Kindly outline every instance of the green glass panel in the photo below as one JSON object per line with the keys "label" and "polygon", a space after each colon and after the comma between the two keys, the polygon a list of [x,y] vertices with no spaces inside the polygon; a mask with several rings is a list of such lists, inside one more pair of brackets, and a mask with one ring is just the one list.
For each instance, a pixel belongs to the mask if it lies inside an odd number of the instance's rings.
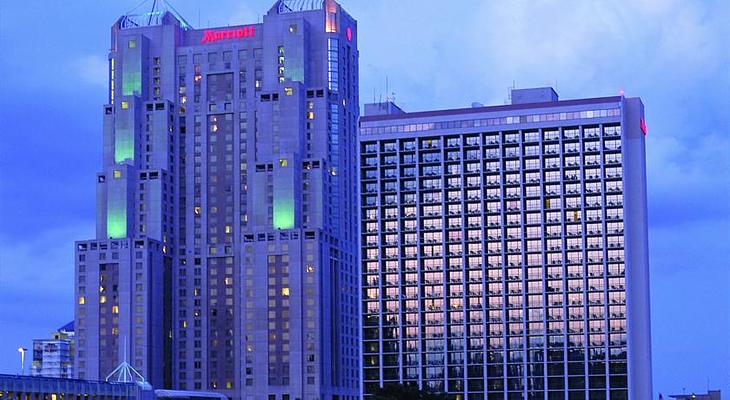
{"label": "green glass panel", "polygon": [[[136,94],[134,92],[141,93],[141,72],[137,71],[125,71],[123,74],[123,83],[122,87],[123,91],[122,94],[125,96],[130,96]],[[138,67],[130,63],[125,62],[124,65],[125,69]]]}
{"label": "green glass panel", "polygon": [[107,212],[107,236],[111,238],[122,238],[126,237],[127,231],[127,226],[126,209],[123,207],[114,206],[113,202],[109,202]]}
{"label": "green glass panel", "polygon": [[294,212],[293,201],[290,199],[275,198],[274,203],[274,209],[273,222],[274,228],[279,229],[290,229],[294,227]]}
{"label": "green glass panel", "polygon": [[133,132],[128,129],[123,129],[118,127],[115,131],[115,162],[120,163],[126,160],[134,160],[134,141]]}

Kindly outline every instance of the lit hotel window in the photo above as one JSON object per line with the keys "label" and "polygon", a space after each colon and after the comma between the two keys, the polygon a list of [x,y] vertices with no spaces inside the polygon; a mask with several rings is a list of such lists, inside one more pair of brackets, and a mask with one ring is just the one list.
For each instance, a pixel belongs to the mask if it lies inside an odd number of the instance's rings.
{"label": "lit hotel window", "polygon": [[119,313],[119,309],[116,305],[112,307],[112,312],[113,314],[117,314]]}
{"label": "lit hotel window", "polygon": [[308,112],[307,113],[307,119],[312,120],[314,119],[314,112],[310,112],[312,111]]}
{"label": "lit hotel window", "polygon": [[288,166],[288,162],[287,159],[279,159],[279,166],[282,167],[286,167]]}
{"label": "lit hotel window", "polygon": [[121,175],[121,170],[114,170],[113,175],[115,179],[121,178],[122,174]]}
{"label": "lit hotel window", "polygon": [[285,287],[281,289],[281,293],[283,297],[284,296],[288,297],[290,294],[289,288],[287,287]]}
{"label": "lit hotel window", "polygon": [[297,26],[296,24],[293,24],[289,25],[289,32],[292,33],[296,33],[297,31]]}
{"label": "lit hotel window", "polygon": [[80,296],[78,300],[78,304],[80,305],[84,305],[85,303],[85,298],[84,296]]}
{"label": "lit hotel window", "polygon": [[293,95],[293,88],[289,87],[285,87],[284,89],[285,93],[286,96],[290,96]]}
{"label": "lit hotel window", "polygon": [[129,106],[127,101],[122,101],[121,104],[121,109],[128,109]]}
{"label": "lit hotel window", "polygon": [[129,40],[128,43],[128,48],[136,48],[136,40]]}

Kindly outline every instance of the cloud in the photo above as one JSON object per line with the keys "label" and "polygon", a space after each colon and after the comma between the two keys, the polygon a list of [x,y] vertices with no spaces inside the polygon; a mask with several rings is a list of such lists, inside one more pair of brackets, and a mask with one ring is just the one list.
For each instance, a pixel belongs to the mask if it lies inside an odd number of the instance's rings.
{"label": "cloud", "polygon": [[72,225],[38,230],[37,235],[26,240],[22,240],[4,235],[0,239],[0,303],[22,305],[19,307],[4,309],[0,316],[0,320],[24,321],[25,322],[42,320],[48,309],[65,310],[68,318],[72,318],[71,309],[73,289],[74,241],[93,237],[93,227],[84,222]]}
{"label": "cloud", "polygon": [[725,133],[711,131],[706,132],[699,130],[693,138],[683,140],[682,135],[674,135],[670,132],[657,132],[648,139],[647,154],[647,181],[649,196],[648,200],[650,208],[649,218],[652,226],[665,228],[672,227],[679,230],[686,222],[701,220],[711,221],[730,218],[730,157],[730,137]]}
{"label": "cloud", "polygon": [[0,372],[16,373],[17,357],[16,348],[20,345],[30,348],[32,339],[48,337],[52,331],[73,319],[73,277],[74,253],[73,240],[91,237],[91,227],[83,224],[75,224],[70,226],[45,229],[38,229],[33,239],[21,241],[13,236],[0,235],[0,311],[0,343],[7,344],[0,347]]}
{"label": "cloud", "polygon": [[108,60],[104,57],[97,55],[85,55],[73,60],[72,61],[70,67],[75,73],[74,75],[82,82],[92,85],[106,88],[108,86],[109,72]]}

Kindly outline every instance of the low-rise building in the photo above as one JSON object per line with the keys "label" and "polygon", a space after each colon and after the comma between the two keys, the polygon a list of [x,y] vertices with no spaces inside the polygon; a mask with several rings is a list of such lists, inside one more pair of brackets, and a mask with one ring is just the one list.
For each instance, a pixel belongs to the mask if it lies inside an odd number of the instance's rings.
{"label": "low-rise building", "polygon": [[217,393],[194,391],[155,390],[146,382],[142,381],[136,382],[98,381],[36,376],[6,375],[0,374],[0,400],[228,400],[225,396]]}
{"label": "low-rise building", "polygon": [[36,376],[62,378],[73,378],[74,321],[71,322],[53,332],[50,339],[33,339],[33,358],[30,372],[32,376]]}

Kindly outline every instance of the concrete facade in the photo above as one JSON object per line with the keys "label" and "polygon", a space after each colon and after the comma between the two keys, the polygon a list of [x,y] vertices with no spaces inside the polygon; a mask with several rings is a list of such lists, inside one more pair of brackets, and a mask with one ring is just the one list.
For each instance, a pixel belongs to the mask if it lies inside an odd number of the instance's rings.
{"label": "concrete facade", "polygon": [[103,168],[97,177],[97,238],[76,243],[76,273],[77,377],[101,380],[124,358],[158,388],[219,391],[233,399],[301,400],[352,399],[359,397],[359,373],[357,241],[358,217],[350,211],[356,206],[356,123],[359,116],[357,22],[332,0],[309,2],[277,1],[259,24],[193,30],[178,14],[161,10],[145,16],[125,15],[112,26],[109,59],[109,98],[103,109],[104,125]]}

